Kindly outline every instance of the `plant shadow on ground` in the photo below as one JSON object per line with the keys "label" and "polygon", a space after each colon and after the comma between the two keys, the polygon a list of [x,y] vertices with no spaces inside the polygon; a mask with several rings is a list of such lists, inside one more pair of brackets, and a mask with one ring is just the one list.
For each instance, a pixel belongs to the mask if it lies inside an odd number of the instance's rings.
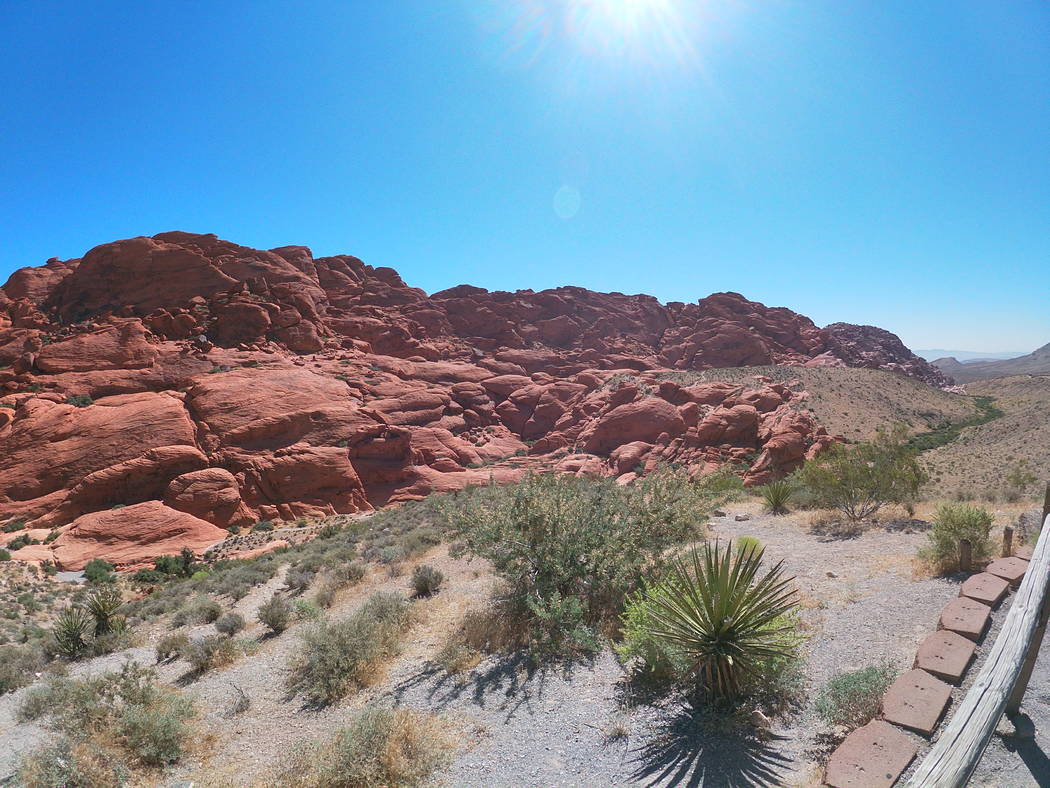
{"label": "plant shadow on ground", "polygon": [[865,528],[864,524],[851,523],[844,521],[833,521],[821,523],[814,523],[809,529],[811,534],[817,537],[818,541],[822,542],[841,541],[859,538],[864,532]]}
{"label": "plant shadow on ground", "polygon": [[1011,720],[1019,735],[1018,737],[1006,736],[1002,737],[1003,744],[1008,751],[1015,753],[1021,758],[1037,785],[1044,786],[1050,786],[1050,760],[1044,752],[1035,737],[1035,724],[1027,714],[1022,713]]}
{"label": "plant shadow on ground", "polygon": [[460,675],[450,675],[438,666],[430,664],[396,684],[389,694],[399,702],[412,688],[428,685],[427,698],[436,710],[443,710],[469,695],[473,704],[482,708],[494,707],[506,711],[506,720],[510,720],[524,706],[528,711],[532,702],[543,697],[550,679],[555,678],[570,682],[575,669],[589,669],[594,660],[582,659],[559,663],[539,663],[526,653],[516,652],[488,658],[478,666]]}
{"label": "plant shadow on ground", "polygon": [[691,788],[746,788],[753,786],[778,786],[783,784],[783,773],[791,766],[791,760],[777,751],[776,743],[785,739],[772,734],[760,738],[745,729],[738,732],[712,730],[709,713],[684,704],[663,723],[632,753],[635,766],[632,778],[645,785],[673,785]]}

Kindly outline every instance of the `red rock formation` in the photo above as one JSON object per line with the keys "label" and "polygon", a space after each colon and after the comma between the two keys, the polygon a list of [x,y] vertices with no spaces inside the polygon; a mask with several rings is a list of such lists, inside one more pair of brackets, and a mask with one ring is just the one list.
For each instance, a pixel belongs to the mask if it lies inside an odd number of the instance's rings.
{"label": "red rock formation", "polygon": [[96,553],[133,566],[186,543],[197,550],[227,527],[260,519],[351,512],[473,484],[514,479],[529,467],[615,476],[624,482],[662,462],[678,462],[701,474],[728,462],[747,464],[746,481],[758,484],[795,467],[834,440],[801,407],[803,393],[763,378],[747,385],[714,382],[681,385],[668,377],[710,367],[779,364],[847,365],[891,369],[941,386],[948,382],[886,331],[837,323],[822,330],[802,315],[720,292],[693,304],[661,304],[650,296],[594,292],[575,287],[505,293],[463,285],[431,295],[406,285],[393,269],[373,268],[348,255],[315,259],[305,246],[258,251],[205,235],[174,232],[104,244],[77,259],[16,271],[0,293],[0,406],[0,518],[26,517],[34,527],[65,529],[44,551],[69,567]]}

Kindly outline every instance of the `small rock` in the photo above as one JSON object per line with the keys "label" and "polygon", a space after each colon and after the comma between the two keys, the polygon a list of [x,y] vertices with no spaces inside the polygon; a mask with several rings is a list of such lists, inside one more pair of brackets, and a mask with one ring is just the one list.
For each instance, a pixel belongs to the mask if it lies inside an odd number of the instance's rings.
{"label": "small rock", "polygon": [[749,521],[752,517],[748,514],[738,514],[733,518],[738,522]]}
{"label": "small rock", "polygon": [[727,513],[719,509],[717,509],[713,511],[712,516],[717,517],[725,517]]}

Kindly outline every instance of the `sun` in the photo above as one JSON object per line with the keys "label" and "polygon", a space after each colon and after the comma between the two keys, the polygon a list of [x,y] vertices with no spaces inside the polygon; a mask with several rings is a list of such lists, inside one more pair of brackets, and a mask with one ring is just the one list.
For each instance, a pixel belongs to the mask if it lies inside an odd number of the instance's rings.
{"label": "sun", "polygon": [[568,0],[568,27],[587,54],[644,60],[672,59],[676,61],[689,53],[683,15],[683,4],[697,0]]}
{"label": "sun", "polygon": [[672,9],[672,0],[582,0],[578,5],[589,7],[589,13],[594,17],[593,22],[597,24],[607,24],[621,29],[626,32],[636,31],[667,17]]}

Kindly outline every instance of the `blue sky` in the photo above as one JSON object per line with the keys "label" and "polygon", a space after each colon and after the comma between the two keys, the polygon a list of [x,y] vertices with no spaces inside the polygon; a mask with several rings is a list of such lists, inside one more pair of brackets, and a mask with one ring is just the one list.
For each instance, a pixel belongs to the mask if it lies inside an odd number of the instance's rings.
{"label": "blue sky", "polygon": [[3,0],[0,14],[0,274],[56,256],[68,259],[108,240],[175,229],[211,233],[254,247],[307,244],[318,254],[353,253],[371,264],[396,267],[409,283],[431,291],[466,282],[498,290],[568,284],[689,301],[723,289],[803,312],[821,324],[838,321],[876,324],[897,332],[912,347],[1028,351],[1050,339],[1050,2],[1035,0],[472,0],[141,2]]}

